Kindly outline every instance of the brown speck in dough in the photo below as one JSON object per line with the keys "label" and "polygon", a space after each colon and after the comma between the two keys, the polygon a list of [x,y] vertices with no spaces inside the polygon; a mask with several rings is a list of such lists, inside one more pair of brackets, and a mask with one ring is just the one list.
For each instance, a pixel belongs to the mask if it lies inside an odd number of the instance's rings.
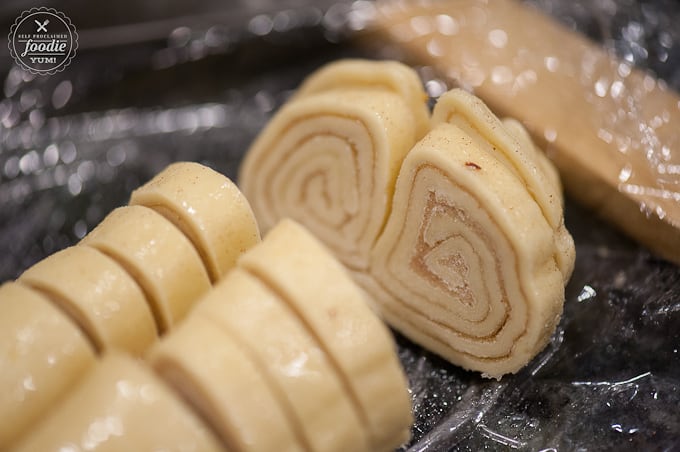
{"label": "brown speck in dough", "polygon": [[473,162],[467,161],[465,164],[466,167],[472,169],[476,170],[480,170],[481,168],[482,167]]}

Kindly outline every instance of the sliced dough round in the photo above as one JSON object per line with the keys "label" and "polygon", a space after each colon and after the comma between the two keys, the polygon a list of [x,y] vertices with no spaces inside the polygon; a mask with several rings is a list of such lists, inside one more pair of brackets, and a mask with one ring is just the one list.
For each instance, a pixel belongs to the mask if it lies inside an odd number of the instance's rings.
{"label": "sliced dough round", "polygon": [[151,349],[149,356],[150,362],[162,379],[194,407],[212,426],[230,450],[256,452],[280,451],[291,452],[304,450],[296,438],[291,425],[272,390],[249,354],[229,335],[228,330],[201,316],[191,315],[176,329]]}
{"label": "sliced dough round", "polygon": [[239,184],[252,206],[261,228],[266,232],[282,218],[289,217],[302,221],[318,236],[323,239],[346,265],[358,269],[366,269],[369,252],[384,224],[400,163],[406,153],[415,142],[415,129],[409,106],[399,95],[388,91],[374,90],[335,91],[331,90],[293,100],[282,108],[255,141],[246,155],[240,170]]}
{"label": "sliced dough round", "polygon": [[200,316],[215,322],[230,332],[249,352],[270,384],[293,426],[296,436],[304,448],[313,452],[369,451],[366,434],[340,380],[326,354],[309,333],[300,319],[272,292],[254,277],[237,268],[231,272],[196,307],[193,315]]}
{"label": "sliced dough round", "polygon": [[75,246],[56,253],[39,262],[24,272],[19,281],[44,293],[70,316],[87,334],[100,352],[110,348],[119,348],[135,354],[142,354],[158,336],[153,316],[143,292],[134,280],[115,261],[93,248],[81,246]]}
{"label": "sliced dough round", "polygon": [[379,90],[390,91],[400,95],[405,101],[412,114],[416,129],[416,138],[421,139],[429,130],[429,111],[427,107],[428,96],[423,89],[422,83],[417,73],[408,66],[396,61],[374,61],[358,59],[345,59],[327,64],[308,77],[297,90],[294,99],[325,91],[338,90],[344,92],[348,90],[365,89],[370,91]]}
{"label": "sliced dough round", "polygon": [[165,218],[151,209],[141,206],[127,206],[115,209],[93,230],[82,240],[81,244],[92,246],[116,261],[135,279],[144,292],[154,314],[161,335],[183,318],[197,299],[210,288],[210,281],[206,270],[196,250],[183,233]]}
{"label": "sliced dough round", "polygon": [[248,202],[238,189],[227,177],[201,164],[190,162],[178,162],[170,165],[148,182],[133,192],[130,201],[130,205],[141,205],[151,208],[165,217],[181,230],[192,242],[201,256],[213,283],[225,275],[235,264],[238,257],[260,240],[258,226]]}
{"label": "sliced dough round", "polygon": [[0,450],[8,450],[9,446],[34,426],[37,421],[80,379],[95,362],[95,351],[81,331],[64,313],[41,294],[18,283],[6,283],[0,287],[0,389]]}
{"label": "sliced dough round", "polygon": [[55,411],[33,430],[17,448],[15,452],[82,450],[101,452],[140,451],[225,451],[219,442],[197,416],[148,369],[141,363],[128,356],[114,352],[106,354],[102,359],[58,407]]}
{"label": "sliced dough round", "polygon": [[416,342],[461,366],[494,377],[519,370],[545,346],[559,319],[564,298],[563,277],[555,262],[553,230],[519,178],[474,138],[456,126],[441,123],[413,148],[405,160],[398,179],[391,216],[373,252],[370,272],[377,283],[368,285],[380,303],[383,314],[389,323]]}
{"label": "sliced dough round", "polygon": [[396,354],[396,347],[388,330],[368,306],[366,295],[354,282],[346,271],[321,243],[297,223],[283,219],[267,236],[261,244],[243,255],[239,265],[261,279],[278,294],[303,321],[329,356],[351,399],[361,414],[362,422],[368,428],[371,442],[371,450],[393,450],[409,439],[412,421],[411,406],[408,384]]}

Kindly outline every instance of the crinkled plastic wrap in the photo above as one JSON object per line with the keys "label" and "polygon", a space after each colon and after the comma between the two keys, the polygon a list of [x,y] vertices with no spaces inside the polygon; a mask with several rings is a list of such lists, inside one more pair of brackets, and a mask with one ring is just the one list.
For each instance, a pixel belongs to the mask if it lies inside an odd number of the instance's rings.
{"label": "crinkled plastic wrap", "polygon": [[[130,192],[173,160],[201,161],[234,178],[240,159],[255,135],[305,76],[325,62],[348,56],[384,58],[400,57],[393,48],[367,51],[350,40],[353,32],[370,24],[370,3],[359,1],[285,8],[276,3],[230,22],[229,14],[195,20],[167,31],[164,39],[82,50],[66,71],[52,77],[34,77],[14,67],[5,69],[4,98],[0,103],[0,280],[10,279],[41,258],[78,241],[112,209],[127,202]],[[416,418],[412,441],[403,450],[424,451],[470,450],[513,448],[531,450],[670,450],[680,448],[680,268],[659,258],[597,219],[594,214],[567,198],[566,221],[577,245],[576,269],[567,288],[564,316],[548,347],[521,372],[495,382],[452,366],[398,336],[400,357],[409,376]],[[569,1],[542,0],[531,3],[597,40],[625,61],[655,71],[671,88],[680,89],[680,8],[674,1]],[[447,82],[429,67],[418,67],[428,92],[434,97],[447,88]],[[588,80],[597,96],[597,80]],[[650,163],[664,156],[651,155]],[[635,126],[634,112],[627,118]]]}

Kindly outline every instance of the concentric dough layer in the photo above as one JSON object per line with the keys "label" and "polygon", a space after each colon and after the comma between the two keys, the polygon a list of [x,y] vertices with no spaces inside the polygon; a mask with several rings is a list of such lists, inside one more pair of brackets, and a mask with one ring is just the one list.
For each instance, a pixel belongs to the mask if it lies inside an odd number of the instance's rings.
{"label": "concentric dough layer", "polygon": [[55,410],[24,439],[14,452],[56,451],[77,450],[99,452],[142,451],[189,451],[226,452],[223,447],[199,418],[148,369],[141,363],[130,357],[113,352],[106,355]]}
{"label": "concentric dough layer", "polygon": [[442,123],[448,123],[456,125],[475,141],[476,145],[490,153],[509,168],[524,184],[529,194],[539,206],[543,214],[555,233],[555,259],[562,273],[565,283],[570,278],[575,257],[573,240],[564,226],[563,209],[563,201],[559,183],[555,183],[554,170],[546,159],[534,146],[523,127],[517,122],[506,121],[505,126],[478,97],[459,89],[453,89],[439,98],[433,111],[432,120],[433,128]]}
{"label": "concentric dough layer", "polygon": [[235,264],[240,255],[259,241],[259,230],[250,206],[241,192],[227,177],[201,164],[190,162],[178,162],[170,165],[148,182],[133,192],[130,201],[130,205],[141,205],[152,209],[161,214],[181,230],[192,242],[201,256],[213,283],[225,275]]}
{"label": "concentric dough layer", "polygon": [[8,450],[10,445],[33,427],[46,411],[56,403],[67,391],[73,387],[95,361],[95,351],[81,331],[64,313],[41,294],[18,283],[6,283],[0,287],[0,389],[0,450]]}
{"label": "concentric dough layer", "polygon": [[333,90],[305,95],[283,107],[256,140],[245,157],[239,176],[240,187],[249,200],[263,231],[267,231],[281,218],[290,217],[301,221],[333,249],[334,253],[348,266],[358,269],[366,269],[369,252],[384,224],[400,163],[416,139],[414,119],[408,104],[400,95],[387,90],[354,89],[342,91]]}
{"label": "concentric dough layer", "polygon": [[385,230],[373,251],[370,272],[375,279],[374,291],[387,321],[412,339],[457,364],[496,377],[518,370],[545,345],[560,316],[564,293],[562,276],[554,261],[553,232],[538,207],[527,194],[524,186],[507,167],[477,145],[476,141],[456,126],[442,124],[429,133],[409,154],[402,167],[395,194],[393,211]]}
{"label": "concentric dough layer", "polygon": [[150,308],[141,289],[128,273],[113,260],[95,249],[84,246],[75,246],[53,254],[31,267],[22,274],[19,281],[35,288],[46,294],[72,317],[94,343],[99,351],[114,348],[125,350],[135,354],[142,354],[157,338],[156,324]]}

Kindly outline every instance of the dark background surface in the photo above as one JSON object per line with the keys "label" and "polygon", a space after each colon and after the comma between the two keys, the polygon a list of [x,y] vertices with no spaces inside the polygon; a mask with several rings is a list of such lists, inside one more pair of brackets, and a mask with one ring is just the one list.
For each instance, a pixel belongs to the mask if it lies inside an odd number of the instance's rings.
{"label": "dark background surface", "polygon": [[[239,160],[260,129],[306,75],[324,63],[346,56],[381,58],[385,56],[359,47],[353,40],[352,12],[366,7],[366,2],[259,1],[255,2],[177,1],[97,3],[83,0],[42,2],[10,1],[0,4],[0,30],[8,30],[15,17],[30,6],[52,6],[66,13],[78,28],[81,48],[69,69],[52,77],[33,77],[13,67],[4,45],[0,46],[0,74],[4,93],[0,106],[0,281],[10,279],[41,258],[78,241],[113,208],[126,203],[130,192],[173,160],[201,161],[235,179]],[[576,270],[567,288],[564,316],[548,348],[520,373],[497,382],[458,369],[398,337],[401,358],[409,376],[417,420],[410,450],[444,451],[516,448],[526,450],[680,450],[680,268],[657,258],[567,199],[566,220],[577,246]],[[678,91],[680,87],[680,5],[673,1],[542,1],[530,2],[636,64],[654,71]],[[417,67],[424,80],[438,77],[429,68]]]}

